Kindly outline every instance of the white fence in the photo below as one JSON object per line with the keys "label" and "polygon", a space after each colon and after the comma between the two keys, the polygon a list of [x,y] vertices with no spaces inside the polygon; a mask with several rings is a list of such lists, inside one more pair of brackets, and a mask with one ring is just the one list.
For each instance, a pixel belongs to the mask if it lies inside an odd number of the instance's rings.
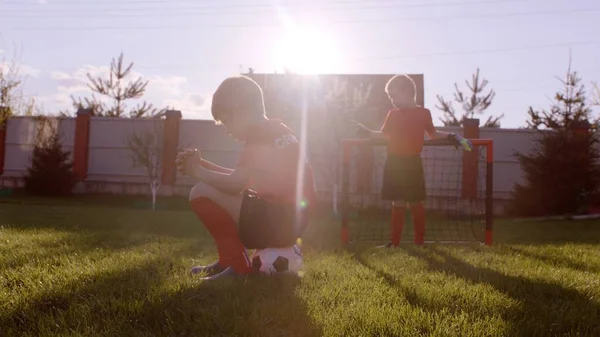
{"label": "white fence", "polygon": [[[92,190],[102,192],[133,193],[149,193],[148,179],[142,169],[132,167],[132,159],[125,140],[128,133],[162,126],[163,120],[145,120],[92,117],[90,123],[88,174],[87,181],[94,186]],[[494,196],[498,201],[507,199],[514,185],[522,179],[520,166],[513,154],[515,151],[524,152],[531,150],[534,131],[518,129],[480,129],[480,138],[494,140]],[[242,145],[227,135],[224,127],[215,125],[212,121],[192,120],[181,120],[179,130],[179,147],[197,147],[205,158],[223,166],[232,167],[236,164]],[[19,117],[8,120],[5,147],[5,162],[2,180],[5,185],[11,184],[24,174],[30,164],[36,131],[36,122],[33,118]],[[63,145],[66,150],[72,151],[74,145],[75,119],[63,117],[60,121],[60,131],[63,137]],[[174,192],[176,194],[185,195],[193,183],[189,178],[178,176]],[[319,175],[317,170],[317,189],[325,195],[330,195],[332,185]]]}

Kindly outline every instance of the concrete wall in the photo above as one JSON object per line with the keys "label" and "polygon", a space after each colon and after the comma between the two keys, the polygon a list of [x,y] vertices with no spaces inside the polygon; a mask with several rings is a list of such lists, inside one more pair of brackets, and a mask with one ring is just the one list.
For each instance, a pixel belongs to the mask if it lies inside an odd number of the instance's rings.
{"label": "concrete wall", "polygon": [[[143,169],[134,167],[125,139],[132,132],[161,130],[165,120],[147,120],[91,117],[90,122],[86,187],[87,192],[138,193],[146,193],[150,191],[148,178]],[[528,130],[502,129],[480,129],[480,138],[494,140],[494,198],[500,201],[508,198],[511,190],[515,183],[521,181],[521,169],[513,154],[516,150],[522,152],[531,150],[531,141],[535,132]],[[215,125],[212,121],[188,120],[180,120],[178,142],[180,148],[191,147],[200,149],[205,158],[223,166],[234,167],[238,159],[242,145],[228,136],[224,127]],[[4,169],[0,180],[4,186],[20,185],[18,178],[25,174],[30,163],[32,150],[35,143],[36,122],[33,118],[19,117],[10,119],[6,127],[5,154]],[[427,180],[455,184],[460,184],[460,152],[447,148],[429,148],[424,151],[424,158],[427,163],[433,156],[440,165],[426,168]],[[63,147],[71,152],[74,148],[75,118],[61,118],[59,129],[63,137]],[[386,153],[380,148],[375,151],[372,191],[374,195],[379,192],[381,181],[381,170]],[[189,178],[177,176],[174,186],[168,193],[186,195],[194,182]],[[330,199],[333,184],[317,172],[317,184],[323,198]],[[446,191],[450,194],[454,186],[427,186],[431,190]],[[449,131],[461,132],[461,129],[445,129]],[[314,161],[323,161],[323,154]],[[446,178],[452,174],[456,178]]]}

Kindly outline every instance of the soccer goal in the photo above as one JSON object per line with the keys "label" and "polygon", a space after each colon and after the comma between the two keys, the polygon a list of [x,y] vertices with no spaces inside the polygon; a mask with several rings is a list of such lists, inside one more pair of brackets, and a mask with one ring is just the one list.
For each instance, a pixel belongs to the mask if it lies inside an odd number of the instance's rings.
{"label": "soccer goal", "polygon": [[[426,140],[422,155],[427,195],[425,205],[427,216],[425,243],[478,243],[492,245],[493,214],[493,141],[484,139],[470,139],[474,147],[473,151],[465,151],[446,140]],[[365,139],[348,139],[343,141],[341,204],[341,237],[343,245],[352,242],[388,242],[390,235],[391,203],[381,200],[380,195],[383,169],[386,158],[386,141]],[[413,242],[413,228],[410,213],[407,211],[402,242]]]}

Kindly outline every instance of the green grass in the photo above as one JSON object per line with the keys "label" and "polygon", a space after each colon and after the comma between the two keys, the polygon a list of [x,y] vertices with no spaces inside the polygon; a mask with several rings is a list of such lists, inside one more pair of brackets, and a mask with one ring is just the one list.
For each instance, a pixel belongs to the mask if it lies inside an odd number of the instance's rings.
{"label": "green grass", "polygon": [[193,264],[211,262],[217,257],[212,240],[181,201],[172,201],[170,212],[135,209],[136,200],[87,197],[73,200],[12,198],[0,205],[0,336],[412,336],[600,336],[600,223],[591,221],[552,223],[516,223],[505,221],[497,224],[495,233],[496,243],[493,247],[436,245],[418,248],[409,244],[395,250],[382,250],[366,247],[346,251],[339,248],[336,224],[330,221],[315,221],[305,242],[305,273],[303,279],[258,277],[205,284],[186,274]]}

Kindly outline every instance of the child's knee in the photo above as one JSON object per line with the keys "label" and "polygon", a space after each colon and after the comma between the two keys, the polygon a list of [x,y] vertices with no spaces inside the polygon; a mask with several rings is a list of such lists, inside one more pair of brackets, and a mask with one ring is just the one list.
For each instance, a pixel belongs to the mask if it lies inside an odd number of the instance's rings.
{"label": "child's knee", "polygon": [[237,223],[239,218],[239,214],[241,207],[242,199],[241,195],[233,195],[227,194],[203,182],[198,182],[191,190],[189,194],[189,202],[202,198],[210,199],[213,203],[227,211]]}
{"label": "child's knee", "polygon": [[392,205],[395,207],[406,207],[407,204],[406,201],[402,200],[396,200],[392,202]]}
{"label": "child's knee", "polygon": [[192,201],[198,198],[202,198],[202,197],[210,199],[215,199],[216,189],[209,185],[203,182],[200,182],[195,185],[194,185],[190,191],[188,201]]}

